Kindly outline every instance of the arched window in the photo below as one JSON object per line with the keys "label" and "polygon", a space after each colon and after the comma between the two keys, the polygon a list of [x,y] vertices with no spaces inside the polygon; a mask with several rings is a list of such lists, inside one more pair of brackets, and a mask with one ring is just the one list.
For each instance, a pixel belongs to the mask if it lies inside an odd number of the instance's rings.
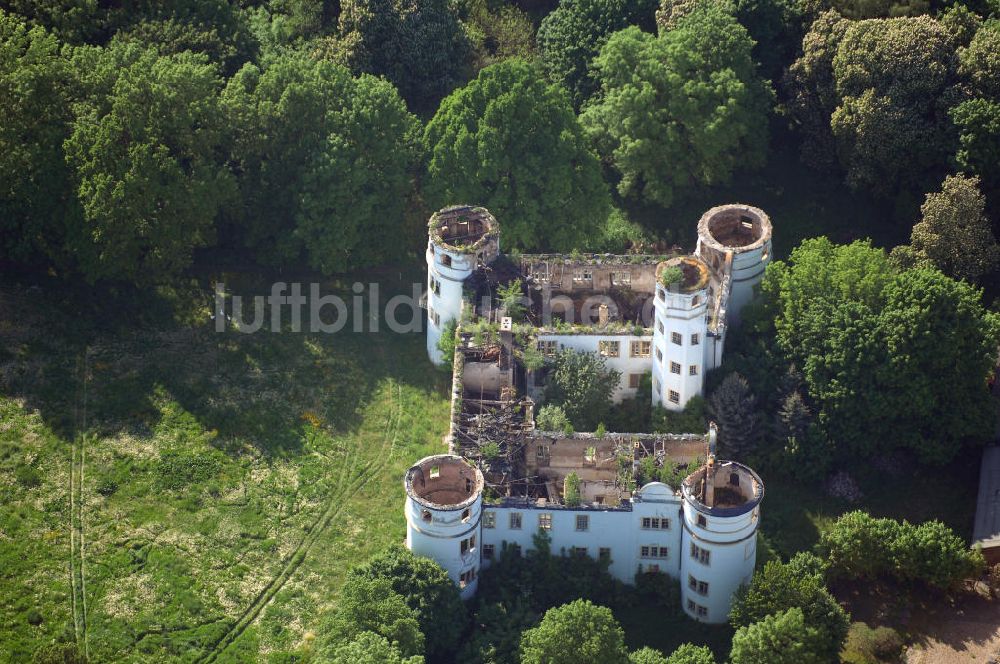
{"label": "arched window", "polygon": [[452,257],[446,254],[442,254],[441,259],[441,264],[446,267],[452,267]]}

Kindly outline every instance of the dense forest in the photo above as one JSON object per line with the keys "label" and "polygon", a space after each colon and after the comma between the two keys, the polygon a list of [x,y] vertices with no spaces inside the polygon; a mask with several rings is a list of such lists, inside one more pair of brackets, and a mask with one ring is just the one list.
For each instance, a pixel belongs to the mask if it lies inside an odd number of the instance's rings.
{"label": "dense forest", "polygon": [[[849,237],[913,238],[895,253],[901,261],[928,261],[954,276],[977,280],[997,264],[991,226],[1000,190],[1000,24],[995,3],[862,0],[739,0],[735,2],[620,0],[509,3],[499,0],[191,1],[113,3],[96,0],[3,1],[0,5],[0,147],[1,260],[8,266],[94,281],[165,284],[197,264],[227,256],[267,267],[304,266],[327,275],[387,264],[419,250],[428,211],[457,200],[484,204],[501,220],[508,250],[619,250],[684,239],[691,209],[730,184],[755,181],[767,164],[839,185],[844,216],[863,200],[875,221],[843,219]],[[777,235],[801,239],[793,219],[779,219]]]}

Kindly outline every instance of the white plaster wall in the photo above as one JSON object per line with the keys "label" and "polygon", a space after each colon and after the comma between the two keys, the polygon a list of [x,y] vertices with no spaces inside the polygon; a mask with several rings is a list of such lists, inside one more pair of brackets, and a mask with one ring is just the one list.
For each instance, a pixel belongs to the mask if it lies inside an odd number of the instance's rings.
{"label": "white plaster wall", "polygon": [[[452,251],[447,251],[429,241],[426,256],[428,268],[428,293],[427,302],[428,306],[427,349],[429,358],[436,364],[443,364],[443,357],[437,346],[443,329],[449,321],[458,319],[461,313],[463,294],[463,281],[471,275],[476,266],[476,256]],[[430,282],[432,276],[440,285],[440,295],[435,294]],[[452,263],[451,268],[442,264],[442,256],[451,256]],[[434,322],[432,314],[436,312],[439,317],[438,325]]]}
{"label": "white plaster wall", "polygon": [[762,280],[767,264],[771,261],[772,247],[769,239],[760,247],[753,250],[734,254],[732,259],[731,290],[727,308],[727,322],[731,325],[739,325],[742,309],[754,298],[755,290]]}
{"label": "white plaster wall", "polygon": [[[759,520],[759,506],[742,515],[730,517],[706,515],[706,527],[699,526],[696,519],[700,513],[688,502],[684,502],[684,528],[681,547],[680,576],[682,595],[682,608],[688,612],[688,598],[708,609],[708,615],[700,620],[711,623],[723,623],[727,621],[733,593],[742,585],[750,583],[756,560],[756,533]],[[690,555],[691,542],[711,552],[709,564],[705,565]],[[709,584],[708,595],[702,595],[690,589],[688,583],[689,574]]]}
{"label": "white plaster wall", "polygon": [[[461,574],[471,569],[476,569],[476,579],[459,592],[464,599],[470,599],[477,591],[482,543],[481,532],[482,499],[480,494],[469,507],[453,510],[445,510],[428,508],[407,496],[405,512],[407,524],[406,545],[414,554],[432,559],[444,569],[455,584],[459,587]],[[461,541],[476,534],[476,545],[463,555],[461,551]],[[431,512],[432,519],[430,524],[423,520],[424,510]],[[470,509],[469,517],[463,521],[462,516],[464,509]]]}
{"label": "white plaster wall", "polygon": [[599,353],[599,341],[618,341],[620,345],[619,358],[606,357],[605,361],[608,368],[621,372],[619,384],[612,396],[614,402],[619,402],[624,399],[636,397],[638,389],[629,388],[629,374],[643,374],[651,371],[653,363],[653,350],[647,358],[631,357],[631,342],[636,341],[652,341],[652,335],[641,336],[618,334],[619,335],[601,334],[595,332],[595,334],[538,334],[537,341],[556,341],[561,349],[571,349],[578,352]]}
{"label": "white plaster wall", "polygon": [[[654,360],[653,374],[659,384],[659,390],[654,386],[652,396],[653,403],[674,411],[682,410],[690,398],[702,394],[706,364],[706,345],[710,341],[707,337],[707,290],[703,289],[690,293],[673,293],[658,284],[655,302],[654,345],[661,350],[663,361]],[[674,403],[669,400],[670,389],[679,393],[679,403]],[[680,364],[680,375],[670,372],[671,361]],[[680,333],[682,342],[679,346],[671,341],[674,332]],[[693,334],[698,334],[698,344],[692,344]],[[697,367],[695,376],[690,375],[690,366]],[[662,322],[663,334],[659,327]]]}

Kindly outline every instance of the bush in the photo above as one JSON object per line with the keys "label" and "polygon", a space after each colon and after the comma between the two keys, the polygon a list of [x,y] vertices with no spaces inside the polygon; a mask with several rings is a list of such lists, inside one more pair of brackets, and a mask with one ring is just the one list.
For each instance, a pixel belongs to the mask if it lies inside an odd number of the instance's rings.
{"label": "bush", "polygon": [[222,467],[222,454],[216,450],[196,451],[184,449],[173,449],[162,452],[156,467],[156,472],[158,483],[164,489],[178,490],[215,477],[220,471]]}
{"label": "bush", "polygon": [[580,477],[574,472],[570,472],[564,479],[564,500],[566,505],[572,507],[578,507],[581,503]]}
{"label": "bush", "polygon": [[536,428],[543,431],[572,431],[572,428],[564,410],[561,406],[555,405],[545,405],[540,408],[535,417]]}
{"label": "bush", "polygon": [[456,335],[457,322],[454,319],[447,322],[442,329],[441,335],[437,343],[437,348],[442,354],[445,368],[449,369],[453,366],[454,356],[457,344]]}
{"label": "bush", "polygon": [[29,465],[23,464],[17,466],[14,472],[15,480],[22,486],[27,489],[36,488],[41,485],[42,481],[41,475],[37,469]]}
{"label": "bush", "polygon": [[876,664],[881,661],[894,661],[899,655],[904,644],[902,638],[896,630],[883,626],[872,628],[862,622],[851,623],[843,655],[843,661],[853,664]]}

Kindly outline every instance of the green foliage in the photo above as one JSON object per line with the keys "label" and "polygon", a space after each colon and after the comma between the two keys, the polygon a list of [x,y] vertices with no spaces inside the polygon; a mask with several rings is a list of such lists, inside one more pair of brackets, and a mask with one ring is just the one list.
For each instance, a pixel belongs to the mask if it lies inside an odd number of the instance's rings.
{"label": "green foliage", "polygon": [[415,613],[425,639],[428,661],[435,661],[456,651],[467,621],[467,615],[456,587],[445,572],[432,560],[416,556],[402,546],[395,545],[363,565],[352,570],[349,577],[348,584],[354,578],[388,581],[395,592],[404,598],[407,604]]}
{"label": "green foliage", "polygon": [[588,244],[594,251],[621,254],[643,249],[653,244],[654,240],[641,225],[629,219],[626,213],[614,207],[608,217],[600,237]]}
{"label": "green foliage", "polygon": [[993,234],[991,225],[984,213],[986,201],[979,189],[979,178],[954,175],[945,178],[941,191],[927,194],[925,202],[921,208],[922,220],[912,228],[911,245],[914,258],[919,264],[928,263],[953,278],[976,282],[984,275],[993,271],[1000,262],[1000,249]]}
{"label": "green foliage", "polygon": [[563,431],[572,427],[564,409],[561,405],[545,404],[539,409],[535,416],[535,420],[536,428],[542,431]]}
{"label": "green foliage", "polygon": [[453,319],[446,322],[442,329],[437,345],[438,350],[442,353],[444,363],[446,368],[449,369],[453,366],[454,356],[457,344],[456,330],[457,326],[457,320]]}
{"label": "green foliage", "polygon": [[701,395],[691,397],[680,412],[667,410],[658,406],[653,408],[651,416],[654,431],[658,433],[684,433],[701,432],[707,430],[707,425],[705,413],[707,403]]}
{"label": "green foliage", "polygon": [[419,111],[428,111],[465,79],[469,71],[472,54],[471,47],[456,14],[446,0],[406,0],[402,2],[387,0],[346,0],[341,4],[335,57],[346,64],[355,72],[383,76],[396,87],[410,106]]}
{"label": "green foliage", "polygon": [[22,18],[0,11],[0,116],[3,120],[0,124],[0,256],[15,261],[30,262],[40,257],[58,259],[72,249],[66,245],[67,229],[79,221],[80,212],[73,191],[71,176],[60,147],[68,135],[72,117],[70,101],[75,92],[72,72],[68,62],[60,53],[60,46],[55,38],[40,27],[30,27]]}
{"label": "green foliage", "polygon": [[[734,597],[730,613],[730,622],[737,629],[748,627],[763,620],[768,616],[797,608],[801,609],[805,624],[816,630],[815,638],[810,637],[808,651],[819,658],[815,661],[833,661],[840,651],[849,627],[849,617],[825,587],[822,578],[815,574],[803,573],[804,563],[784,565],[778,561],[770,561],[754,574],[751,584],[740,589]],[[755,630],[743,638],[749,640],[745,648],[751,647],[749,641],[763,640],[766,635]],[[772,625],[769,629],[777,629]]]}
{"label": "green foliage", "polygon": [[544,366],[545,359],[544,354],[533,345],[528,344],[521,350],[521,360],[524,367],[530,371],[536,371]]}
{"label": "green foliage", "polygon": [[324,637],[331,641],[331,649],[338,649],[339,645],[351,642],[368,633],[373,633],[385,639],[404,657],[423,655],[425,642],[418,623],[416,611],[407,604],[405,599],[393,590],[390,579],[353,576],[342,587],[337,609],[332,619],[324,630]]}
{"label": "green foliage", "polygon": [[464,30],[473,52],[473,66],[476,71],[488,66],[512,57],[522,57],[529,58],[535,55],[535,43],[534,26],[529,16],[518,5],[500,4],[486,0],[457,0],[451,4],[456,9]]}
{"label": "green foliage", "polygon": [[944,589],[955,587],[964,579],[975,575],[983,566],[981,553],[969,548],[961,538],[939,521],[930,521],[917,525],[885,518],[875,518],[864,512],[854,511],[841,516],[833,525],[822,534],[819,546],[829,560],[831,573],[839,577],[876,579],[882,576],[889,576],[904,582],[922,582],[933,588]]}
{"label": "green foliage", "polygon": [[844,650],[843,661],[853,664],[877,664],[884,661],[897,661],[905,642],[897,631],[889,627],[883,626],[872,628],[861,622],[853,622],[850,628]]}
{"label": "green foliage", "polygon": [[913,18],[873,19],[850,23],[844,32],[832,61],[832,71],[837,93],[837,105],[830,118],[830,126],[837,142],[838,154],[850,185],[886,194],[895,192],[898,188],[920,186],[926,173],[944,161],[952,148],[949,121],[943,99],[954,85],[957,62],[952,37],[942,25],[927,15]]}
{"label": "green foliage", "polygon": [[659,651],[649,647],[644,647],[629,654],[629,664],[669,664],[667,658]]}
{"label": "green foliage", "polygon": [[576,600],[566,605],[548,610],[539,625],[525,632],[521,642],[521,664],[576,664],[580,662],[604,662],[610,664],[628,664],[628,654],[624,644],[624,633],[608,608],[595,605],[586,600]]}
{"label": "green foliage", "polygon": [[565,504],[570,507],[578,507],[581,502],[580,477],[574,472],[570,472],[564,479],[563,495]]}
{"label": "green foliage", "polygon": [[475,80],[447,97],[425,129],[424,140],[429,159],[426,192],[429,201],[437,207],[458,200],[473,200],[482,204],[502,220],[506,246],[524,249],[548,248],[567,252],[597,234],[610,209],[610,200],[596,157],[588,150],[580,127],[564,92],[557,85],[546,83],[535,65],[520,59],[512,59],[483,69]]}
{"label": "green foliage", "polygon": [[328,661],[332,664],[424,664],[424,658],[420,656],[407,657],[401,654],[398,648],[383,636],[370,632],[362,632],[353,640],[338,646],[332,653]]}
{"label": "green foliage", "polygon": [[763,662],[770,664],[821,664],[832,660],[828,657],[820,656],[818,643],[822,638],[817,629],[808,624],[800,608],[793,607],[785,611],[766,616],[758,622],[739,628],[734,635],[730,660],[731,664],[759,664]]}
{"label": "green foliage", "polygon": [[683,270],[678,266],[671,266],[663,269],[660,275],[660,284],[668,288],[680,283],[683,280],[684,276]]}
{"label": "green foliage", "polygon": [[222,208],[231,202],[235,193],[233,180],[218,158],[223,141],[223,117],[218,104],[219,76],[206,59],[187,52],[163,57],[134,43],[116,42],[107,49],[88,48],[77,52],[74,63],[86,95],[75,107],[74,129],[65,143],[66,158],[74,170],[85,221],[74,244],[81,269],[88,279],[124,279],[147,285],[174,277],[191,263],[193,251],[214,241],[214,220]]}
{"label": "green foliage", "polygon": [[402,256],[408,236],[400,230],[419,155],[418,124],[390,84],[368,76],[355,79],[342,67],[295,54],[272,59],[264,69],[248,64],[230,80],[224,94],[224,106],[235,133],[231,153],[239,178],[244,214],[234,220],[243,228],[244,242],[255,250],[262,262],[281,265],[296,260],[304,253],[311,266],[327,274],[376,264]]}
{"label": "green foliage", "polygon": [[914,450],[925,462],[942,462],[952,458],[964,440],[975,439],[992,428],[985,378],[992,370],[998,331],[996,318],[983,310],[978,290],[931,270],[910,270],[896,274],[884,253],[863,242],[838,247],[824,238],[806,241],[793,252],[788,262],[769,265],[762,292],[778,308],[775,320],[778,344],[788,361],[802,368],[810,399],[816,403],[818,420],[841,457],[903,447]]}
{"label": "green foliage", "polygon": [[807,12],[802,3],[791,0],[735,0],[735,15],[740,24],[745,27],[754,43],[753,56],[763,77],[774,82],[779,81],[784,70],[793,60],[802,47],[802,40],[805,30],[804,20]]}
{"label": "green foliage", "polygon": [[605,417],[611,409],[611,399],[620,379],[620,372],[607,369],[605,359],[595,353],[579,353],[567,348],[557,354],[554,359],[545,393],[545,403],[561,406],[566,416],[575,429],[586,431],[593,430]]}
{"label": "green foliage", "polygon": [[689,643],[680,645],[667,659],[667,664],[715,664],[716,660],[714,655],[708,647],[704,646],[698,646]]}
{"label": "green foliage", "polygon": [[156,466],[156,474],[161,488],[174,490],[183,489],[193,484],[204,482],[215,477],[223,467],[222,454],[216,450],[192,451],[185,449],[172,449],[161,452],[159,460]]}
{"label": "green foliage", "polygon": [[985,22],[974,34],[967,48],[963,49],[959,52],[959,73],[969,85],[973,96],[1000,102],[1000,18],[994,18]]}
{"label": "green foliage", "polygon": [[982,24],[982,18],[967,6],[960,4],[955,4],[943,11],[939,19],[941,23],[954,37],[958,45],[963,47],[968,45]]}
{"label": "green foliage", "polygon": [[550,78],[564,87],[569,93],[575,109],[580,109],[599,87],[591,63],[612,34],[641,19],[643,14],[651,14],[652,2],[636,2],[632,0],[568,0],[561,3],[543,19],[538,29],[537,38],[544,65]]}
{"label": "green foliage", "polygon": [[763,164],[767,142],[767,117],[773,100],[770,88],[757,76],[751,56],[752,39],[725,7],[717,3],[703,3],[675,27],[657,38],[634,27],[614,33],[593,62],[601,85],[600,99],[584,110],[580,120],[598,152],[620,177],[617,187],[620,195],[667,206],[699,186],[727,183],[737,169],[749,169]]}
{"label": "green foliage", "polygon": [[497,295],[501,306],[506,310],[507,314],[515,322],[521,322],[525,316],[527,299],[524,293],[522,282],[520,279],[516,279],[503,286],[498,286],[497,291]]}
{"label": "green foliage", "polygon": [[950,110],[950,116],[959,134],[958,140],[959,146],[955,158],[958,164],[964,169],[981,177],[984,182],[995,188],[1000,182],[1000,144],[995,139],[1000,133],[1000,100],[995,101],[979,98],[963,101]]}
{"label": "green foliage", "polygon": [[756,400],[746,379],[738,373],[732,373],[727,376],[711,395],[708,402],[708,408],[718,427],[719,454],[734,459],[744,458],[757,450],[762,434],[762,429]]}

